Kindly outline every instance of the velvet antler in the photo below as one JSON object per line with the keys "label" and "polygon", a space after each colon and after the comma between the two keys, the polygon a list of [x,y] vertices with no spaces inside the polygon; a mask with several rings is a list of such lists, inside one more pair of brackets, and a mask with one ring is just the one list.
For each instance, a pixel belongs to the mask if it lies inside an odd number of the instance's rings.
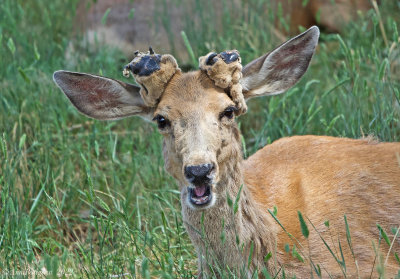
{"label": "velvet antler", "polygon": [[150,47],[148,52],[144,53],[137,51],[135,52],[135,56],[131,62],[125,66],[123,73],[128,78],[131,72],[136,81],[141,87],[140,93],[146,105],[152,107],[156,106],[168,83],[175,73],[181,72],[175,59],[172,55],[166,54],[162,55],[154,53],[153,49]]}
{"label": "velvet antler", "polygon": [[238,50],[232,50],[230,51],[225,51],[218,54],[212,52],[206,55],[199,58],[200,69],[206,73],[210,79],[214,81],[215,85],[223,89],[226,89],[235,103],[238,110],[238,114],[242,114],[247,111],[247,107],[242,91],[242,87],[239,81],[242,77],[242,68],[241,61]]}

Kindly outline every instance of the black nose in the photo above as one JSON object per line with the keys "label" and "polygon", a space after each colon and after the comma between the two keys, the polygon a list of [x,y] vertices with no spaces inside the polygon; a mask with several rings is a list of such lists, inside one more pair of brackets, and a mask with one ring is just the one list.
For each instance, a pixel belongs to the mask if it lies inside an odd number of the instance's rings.
{"label": "black nose", "polygon": [[190,182],[196,185],[199,184],[203,184],[207,182],[209,182],[210,178],[209,175],[214,168],[214,164],[200,164],[202,165],[185,166],[184,171],[185,175],[189,182]]}

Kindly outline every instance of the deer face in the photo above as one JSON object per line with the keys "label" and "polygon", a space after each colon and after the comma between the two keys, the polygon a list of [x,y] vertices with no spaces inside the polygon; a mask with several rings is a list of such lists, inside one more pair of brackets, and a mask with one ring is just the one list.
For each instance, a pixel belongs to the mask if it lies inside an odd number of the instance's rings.
{"label": "deer face", "polygon": [[181,188],[187,187],[187,204],[194,209],[204,209],[214,205],[218,195],[223,191],[224,184],[219,182],[223,175],[227,175],[226,163],[240,159],[240,150],[239,131],[233,118],[247,111],[245,100],[257,96],[273,95],[282,93],[294,85],[306,71],[318,41],[319,31],[315,26],[302,34],[290,40],[273,51],[253,61],[242,69],[240,58],[237,51],[229,51],[218,54],[212,53],[200,58],[200,70],[182,74],[173,56],[155,54],[151,49],[147,54],[136,52],[135,57],[125,68],[124,75],[132,74],[140,87],[104,77],[87,74],[59,71],[54,73],[54,80],[78,110],[87,116],[103,120],[112,120],[134,115],[138,115],[155,122],[164,138],[163,152],[167,171],[178,180]]}
{"label": "deer face", "polygon": [[188,187],[188,204],[195,208],[210,206],[214,204],[217,192],[221,190],[217,188],[221,166],[228,160],[232,152],[236,151],[232,142],[239,142],[239,132],[234,119],[238,109],[236,105],[223,89],[216,87],[211,79],[201,71],[182,74],[175,76],[166,89],[154,113],[154,120],[158,125],[159,130],[164,137],[164,158],[167,171],[177,179],[182,187]]}

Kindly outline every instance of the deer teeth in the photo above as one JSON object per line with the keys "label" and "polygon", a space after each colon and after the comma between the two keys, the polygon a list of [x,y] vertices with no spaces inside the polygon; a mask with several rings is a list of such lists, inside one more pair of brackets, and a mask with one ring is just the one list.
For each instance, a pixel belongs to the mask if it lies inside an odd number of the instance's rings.
{"label": "deer teeth", "polygon": [[202,186],[206,188],[204,191],[202,196],[197,196],[196,192],[196,188],[189,186],[188,189],[188,197],[190,202],[195,205],[203,205],[207,204],[212,200],[211,198],[212,194],[211,190],[211,186],[207,185],[208,186]]}

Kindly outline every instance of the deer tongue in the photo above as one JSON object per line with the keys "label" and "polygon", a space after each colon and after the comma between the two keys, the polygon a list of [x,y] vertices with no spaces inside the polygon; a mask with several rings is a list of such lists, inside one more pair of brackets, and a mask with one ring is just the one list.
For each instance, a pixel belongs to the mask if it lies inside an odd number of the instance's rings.
{"label": "deer tongue", "polygon": [[196,186],[194,190],[195,193],[197,197],[201,197],[205,194],[206,190],[206,186]]}

